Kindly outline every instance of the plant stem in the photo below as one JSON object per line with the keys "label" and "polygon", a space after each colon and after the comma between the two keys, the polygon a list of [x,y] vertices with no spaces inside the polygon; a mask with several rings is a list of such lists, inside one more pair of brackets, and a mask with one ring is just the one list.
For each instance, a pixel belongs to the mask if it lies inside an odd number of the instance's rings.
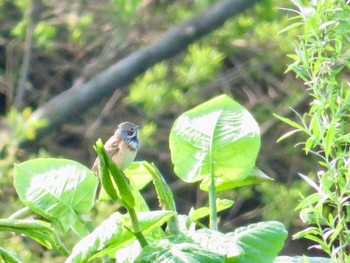
{"label": "plant stem", "polygon": [[210,217],[210,222],[209,227],[214,230],[218,230],[218,219],[216,205],[216,192],[215,181],[214,170],[212,162],[211,163],[211,167],[210,184],[208,190],[209,197]]}
{"label": "plant stem", "polygon": [[134,209],[129,207],[129,208],[127,207],[128,212],[130,216],[131,221],[133,230],[133,233],[139,242],[142,248],[148,245],[148,243],[145,238],[143,234],[137,217],[136,213]]}

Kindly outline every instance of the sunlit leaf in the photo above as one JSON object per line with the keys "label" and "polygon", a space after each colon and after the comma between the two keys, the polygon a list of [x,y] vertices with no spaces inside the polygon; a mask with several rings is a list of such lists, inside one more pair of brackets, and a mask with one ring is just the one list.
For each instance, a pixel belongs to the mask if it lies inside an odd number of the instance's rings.
{"label": "sunlit leaf", "polygon": [[[124,247],[136,240],[134,234],[128,229],[132,229],[131,221],[129,216],[118,213],[114,213],[109,218],[104,221],[89,235],[78,242],[73,249],[71,254],[65,263],[75,262],[79,263],[86,262],[93,258],[107,254],[114,253],[118,247]],[[148,233],[159,227],[172,217],[175,213],[171,211],[153,211],[151,212],[142,212],[137,214],[138,219],[143,233],[147,238],[147,233]]]}
{"label": "sunlit leaf", "polygon": [[201,229],[191,234],[191,238],[205,249],[217,254],[224,256],[230,263],[232,260],[236,259],[240,256],[245,254],[245,252],[239,245],[236,239],[222,233],[209,229]]}
{"label": "sunlit leaf", "polygon": [[56,249],[60,250],[64,254],[68,255],[68,252],[61,241],[58,235],[53,228],[51,228],[49,224],[45,222],[37,220],[26,220],[4,219],[0,219],[0,231],[10,231],[18,233],[22,235],[25,235],[35,240],[41,244],[49,249]]}
{"label": "sunlit leaf", "polygon": [[22,263],[22,261],[20,261],[17,257],[15,253],[1,247],[0,248],[0,258],[4,260],[4,262],[9,263]]}
{"label": "sunlit leaf", "polygon": [[[152,163],[150,164],[146,162],[143,163],[145,167],[151,175],[152,177],[153,182],[157,195],[160,207],[164,210],[175,211],[176,211],[176,207],[173,194],[169,186],[166,182],[161,173],[156,166]],[[176,215],[170,219],[168,225],[168,227],[171,232],[171,233],[176,234],[179,232],[179,227],[177,215]]]}
{"label": "sunlit leaf", "polygon": [[[193,220],[197,220],[204,217],[208,216],[210,212],[210,208],[208,207],[201,207],[199,208],[194,210],[190,212],[190,218]],[[222,199],[217,198],[216,203],[217,212],[230,208],[234,204],[234,200]]]}
{"label": "sunlit leaf", "polygon": [[17,192],[22,202],[35,212],[52,221],[58,222],[65,232],[76,222],[78,214],[82,214],[87,212],[93,207],[93,201],[94,191],[97,181],[96,176],[86,167],[74,161],[62,159],[43,158],[39,158],[15,165],[14,174],[14,184]]}
{"label": "sunlit leaf", "polygon": [[139,190],[143,189],[146,185],[152,181],[152,177],[150,173],[145,166],[146,161],[143,161],[139,162],[133,162],[127,169],[123,171],[130,181],[130,184],[134,186],[135,188]]}
{"label": "sunlit leaf", "polygon": [[136,258],[135,263],[148,262],[156,263],[171,262],[183,262],[200,263],[204,262],[209,263],[222,263],[226,262],[225,257],[216,253],[212,252],[196,243],[192,240],[185,236],[177,236],[177,237],[168,239],[164,239],[144,248],[139,256]]}
{"label": "sunlit leaf", "polygon": [[234,262],[241,263],[253,262],[266,263],[271,263],[275,258],[283,247],[284,242],[288,235],[287,231],[282,223],[275,221],[269,221],[267,222],[261,222],[256,224],[252,224],[245,227],[238,228],[235,232],[226,234],[226,235],[230,237],[237,242],[237,245],[245,252]]}
{"label": "sunlit leaf", "polygon": [[[249,112],[244,108],[226,95],[222,95],[200,105],[186,112],[179,117],[172,128],[169,139],[171,154],[171,159],[174,165],[175,173],[183,180],[187,182],[195,182],[210,178],[212,172],[216,178],[216,185],[218,190],[223,190],[233,186],[239,186],[245,184],[244,181],[250,174],[254,166],[260,146],[260,140],[259,127]],[[220,185],[224,185],[228,182],[236,182],[220,188]],[[203,186],[203,190],[208,190]]]}

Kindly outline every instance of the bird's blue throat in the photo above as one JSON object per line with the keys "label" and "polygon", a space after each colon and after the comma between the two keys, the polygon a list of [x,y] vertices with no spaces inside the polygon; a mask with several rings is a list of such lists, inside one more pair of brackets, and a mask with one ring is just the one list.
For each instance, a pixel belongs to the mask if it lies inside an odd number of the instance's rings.
{"label": "bird's blue throat", "polygon": [[127,140],[131,147],[135,149],[136,151],[139,147],[139,143],[136,133],[134,136],[127,138]]}

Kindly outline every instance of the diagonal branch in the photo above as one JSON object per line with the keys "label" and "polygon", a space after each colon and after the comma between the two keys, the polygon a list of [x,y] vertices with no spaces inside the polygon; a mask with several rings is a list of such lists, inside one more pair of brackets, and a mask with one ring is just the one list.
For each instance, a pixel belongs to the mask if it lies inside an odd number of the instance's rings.
{"label": "diagonal branch", "polygon": [[230,17],[238,14],[260,0],[221,0],[203,12],[198,14],[181,24],[171,29],[156,43],[133,53],[106,69],[86,83],[76,88],[72,88],[60,94],[35,111],[32,116],[33,120],[40,118],[49,119],[49,126],[38,131],[39,134],[50,131],[51,129],[96,104],[103,98],[112,95],[116,89],[120,88],[132,82],[135,78],[143,73],[149,68],[160,61],[168,59],[183,51],[188,45],[222,25]]}

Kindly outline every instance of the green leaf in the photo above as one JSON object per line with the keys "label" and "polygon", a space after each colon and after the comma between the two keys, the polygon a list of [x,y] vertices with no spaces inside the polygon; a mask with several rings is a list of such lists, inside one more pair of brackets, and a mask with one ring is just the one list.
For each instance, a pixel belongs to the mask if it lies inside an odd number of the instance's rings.
{"label": "green leaf", "polygon": [[[160,205],[160,207],[164,210],[176,211],[176,207],[172,191],[168,185],[165,181],[161,173],[158,169],[153,163],[150,164],[146,162],[144,164],[149,173],[151,174],[153,181],[157,194]],[[169,229],[172,234],[176,234],[180,233],[179,226],[177,215],[176,215],[170,219],[168,225]]]}
{"label": "green leaf", "polygon": [[130,188],[130,189],[132,193],[133,197],[135,201],[135,203],[134,210],[137,212],[146,212],[150,210],[146,201],[138,189],[136,189],[131,183]]}
{"label": "green leaf", "polygon": [[262,222],[255,224],[248,225],[247,227],[242,227],[231,233],[225,234],[227,235],[237,242],[238,246],[242,248],[245,254],[240,255],[238,259],[233,262],[242,263],[258,262],[261,263],[271,263],[275,258],[283,247],[284,242],[288,235],[287,231],[282,223],[275,221],[270,221],[266,222]]}
{"label": "green leaf", "polygon": [[217,231],[209,229],[201,229],[194,232],[191,236],[192,239],[203,247],[204,249],[220,255],[226,258],[227,262],[235,262],[237,258],[245,253],[239,245],[236,239],[233,238],[228,235],[223,234]]}
{"label": "green leaf", "polygon": [[280,34],[291,30],[295,28],[302,27],[300,26],[304,25],[304,22],[298,22],[294,23],[284,28],[280,31],[278,33]]}
{"label": "green leaf", "polygon": [[280,116],[276,114],[273,114],[273,116],[277,118],[283,122],[299,130],[303,131],[305,130],[304,127],[297,123],[287,118]]}
{"label": "green leaf", "polygon": [[58,222],[65,232],[76,222],[78,214],[83,214],[89,211],[93,205],[94,190],[97,182],[96,176],[86,167],[74,161],[62,159],[40,158],[17,164],[15,164],[14,175],[14,184],[17,192],[22,202],[35,212],[54,222]]}
{"label": "green leaf", "polygon": [[99,159],[99,174],[102,185],[104,189],[107,194],[112,200],[116,201],[120,198],[112,182],[110,174],[108,168],[107,163],[107,159],[105,158],[108,158],[102,141],[103,140],[99,139],[94,147]]}
{"label": "green leaf", "polygon": [[303,179],[312,187],[318,192],[322,192],[322,191],[318,185],[310,178],[307,176],[300,173],[299,172],[299,176],[303,177],[301,178]]}
{"label": "green leaf", "polygon": [[[194,221],[204,217],[208,216],[210,212],[209,207],[201,207],[190,212],[190,218]],[[216,200],[216,204],[217,212],[230,208],[234,203],[234,200],[224,199],[217,198]]]}
{"label": "green leaf", "polygon": [[[116,201],[119,196],[124,206],[130,208],[134,208],[135,204],[135,200],[130,189],[130,186],[124,174],[115,163],[111,160],[106,151],[101,140],[98,140],[96,144],[95,150],[96,150],[99,156],[100,164],[100,169],[108,169],[109,173],[103,170],[102,179],[103,186],[107,193],[112,199]],[[118,193],[114,187],[110,179],[109,174],[113,179],[117,187]]]}
{"label": "green leaf", "polygon": [[0,258],[4,261],[2,262],[9,263],[21,263],[23,262],[19,260],[14,252],[12,252],[1,247],[0,248]]}
{"label": "green leaf", "polygon": [[139,242],[138,241],[134,241],[128,246],[118,249],[115,254],[116,262],[121,263],[134,263],[137,257],[141,252],[141,247]]}
{"label": "green leaf", "polygon": [[[247,176],[243,179],[239,181],[229,181],[221,182],[221,178],[217,178],[217,182],[216,182],[218,185],[216,189],[217,191],[221,191],[227,189],[229,189],[245,185],[260,183],[266,182],[273,181],[273,179],[269,177],[264,173],[260,170],[258,168],[254,167]],[[210,184],[210,182],[209,178],[205,178],[202,182],[200,186],[201,189],[203,190],[207,189]]]}
{"label": "green leaf", "polygon": [[[78,242],[73,249],[71,254],[65,263],[71,263],[75,262],[80,263],[86,262],[93,258],[114,252],[120,247],[124,247],[131,243],[135,240],[135,236],[127,229],[132,229],[130,217],[119,213],[113,213],[108,219],[104,221],[90,234]],[[150,212],[144,212],[136,213],[143,233],[145,235],[158,228],[176,214],[171,211],[154,211]]]}
{"label": "green leaf", "polygon": [[58,235],[53,228],[51,228],[49,224],[45,222],[37,220],[26,220],[4,219],[0,219],[0,231],[8,231],[15,232],[22,235],[26,235],[44,246],[49,249],[56,249],[60,251],[67,256],[68,252],[61,241]]}
{"label": "green leaf", "polygon": [[89,234],[94,228],[94,226],[89,216],[85,214],[86,215],[80,215],[77,219],[75,223],[72,227],[72,229],[79,237],[83,237]]}
{"label": "green leaf", "polygon": [[308,207],[312,207],[313,204],[318,202],[324,197],[319,193],[317,192],[310,195],[305,198],[302,199],[302,200],[295,209],[296,210],[302,209]]}
{"label": "green leaf", "polygon": [[325,154],[326,158],[328,158],[333,148],[334,144],[335,134],[335,130],[336,130],[334,122],[331,122],[331,124],[326,134],[325,143],[324,141],[325,147],[324,145]]}
{"label": "green leaf", "polygon": [[287,138],[296,133],[302,131],[297,129],[296,130],[292,130],[284,134],[279,138],[278,137],[277,143]]}
{"label": "green leaf", "polygon": [[158,263],[168,262],[185,263],[189,262],[194,263],[200,263],[204,262],[209,263],[222,263],[226,262],[224,257],[205,249],[185,236],[180,235],[173,238],[160,240],[156,243],[146,247],[142,250],[141,254],[136,258],[135,263],[147,262]]}
{"label": "green leaf", "polygon": [[286,256],[280,256],[275,259],[274,263],[329,263],[332,261],[328,258],[320,257],[315,257],[297,256],[292,257]]}
{"label": "green leaf", "polygon": [[108,167],[111,174],[118,188],[119,193],[124,206],[128,208],[134,208],[135,206],[135,200],[130,188],[130,186],[125,176],[121,170],[119,168],[112,160],[108,159]]}
{"label": "green leaf", "polygon": [[142,189],[148,184],[152,181],[152,176],[146,167],[145,167],[148,163],[144,161],[139,161],[141,162],[133,162],[127,169],[123,171],[128,179],[130,180],[130,184],[134,186],[137,190],[141,190]]}
{"label": "green leaf", "polygon": [[145,166],[151,175],[153,180],[160,204],[161,208],[165,210],[177,211],[176,210],[175,203],[173,195],[171,190],[165,181],[162,175],[155,165],[152,163],[150,164],[145,162]]}
{"label": "green leaf", "polygon": [[[259,127],[249,112],[244,108],[226,95],[221,95],[186,112],[177,119],[172,128],[169,141],[171,153],[171,159],[174,165],[175,174],[185,181],[193,183],[204,179],[209,181],[212,171],[216,178],[216,185],[219,190],[224,190],[232,186],[241,186],[249,175],[254,166],[260,146],[260,140]],[[229,185],[225,185],[227,182],[234,183]]]}

